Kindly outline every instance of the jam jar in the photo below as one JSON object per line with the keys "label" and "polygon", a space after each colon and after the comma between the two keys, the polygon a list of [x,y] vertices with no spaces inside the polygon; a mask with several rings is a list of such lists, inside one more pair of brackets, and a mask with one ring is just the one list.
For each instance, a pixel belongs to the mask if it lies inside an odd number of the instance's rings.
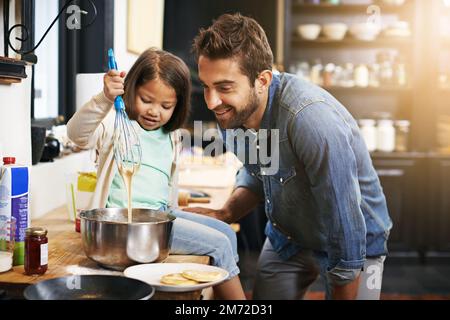
{"label": "jam jar", "polygon": [[48,245],[47,230],[43,228],[39,227],[35,227],[26,229],[25,248],[25,272],[27,275],[38,274],[43,274],[47,271],[48,265]]}

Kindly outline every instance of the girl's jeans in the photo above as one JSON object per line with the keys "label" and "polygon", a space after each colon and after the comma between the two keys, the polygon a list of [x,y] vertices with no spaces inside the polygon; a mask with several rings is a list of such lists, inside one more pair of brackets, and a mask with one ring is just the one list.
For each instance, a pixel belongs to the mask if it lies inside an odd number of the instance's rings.
{"label": "girl's jeans", "polygon": [[211,257],[213,265],[224,269],[229,272],[229,279],[234,277],[239,273],[239,269],[237,265],[238,260],[236,235],[232,228],[227,224],[219,220],[202,215],[183,211],[171,208],[171,212],[176,218],[173,225],[173,235],[170,254],[199,255],[206,255]]}

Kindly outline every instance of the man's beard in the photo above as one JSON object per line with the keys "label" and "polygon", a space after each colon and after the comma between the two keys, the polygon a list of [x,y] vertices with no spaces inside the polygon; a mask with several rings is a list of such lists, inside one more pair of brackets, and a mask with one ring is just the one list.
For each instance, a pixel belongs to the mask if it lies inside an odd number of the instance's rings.
{"label": "man's beard", "polygon": [[234,106],[227,105],[226,107],[231,108],[233,115],[230,119],[226,120],[221,120],[216,118],[221,128],[226,129],[231,129],[238,128],[242,127],[251,115],[258,109],[259,105],[259,101],[255,91],[252,91],[249,100],[245,106],[238,112]]}

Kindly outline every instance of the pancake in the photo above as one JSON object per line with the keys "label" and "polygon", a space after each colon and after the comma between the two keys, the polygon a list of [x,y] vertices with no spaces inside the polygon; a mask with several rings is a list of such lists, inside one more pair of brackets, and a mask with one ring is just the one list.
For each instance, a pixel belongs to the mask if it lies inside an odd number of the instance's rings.
{"label": "pancake", "polygon": [[168,274],[161,277],[160,282],[164,284],[182,286],[198,285],[198,282],[193,280],[183,277],[181,273],[175,273],[171,274]]}
{"label": "pancake", "polygon": [[210,282],[220,280],[223,276],[224,275],[220,272],[208,271],[190,270],[186,270],[181,273],[182,277],[199,282]]}

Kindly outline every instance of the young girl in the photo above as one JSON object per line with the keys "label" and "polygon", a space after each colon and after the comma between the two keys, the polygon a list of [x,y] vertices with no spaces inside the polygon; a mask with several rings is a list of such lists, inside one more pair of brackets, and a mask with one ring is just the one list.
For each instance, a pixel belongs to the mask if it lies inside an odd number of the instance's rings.
{"label": "young girl", "polygon": [[[115,113],[113,102],[117,96],[123,95],[127,113],[131,120],[140,139],[142,150],[142,160],[140,168],[134,176],[132,184],[132,206],[138,208],[163,209],[176,207],[178,203],[177,184],[177,160],[181,147],[178,131],[185,121],[188,115],[191,87],[189,70],[185,63],[179,58],[167,52],[154,49],[150,49],[141,54],[125,78],[125,72],[109,71],[104,77],[104,91],[94,97],[77,112],[68,123],[68,137],[80,147],[95,147],[98,157],[97,185],[91,204],[91,208],[113,207],[127,208],[125,187],[114,160],[113,153],[113,136]],[[214,265],[226,269],[230,275],[229,279],[214,288],[216,296],[223,299],[246,299],[238,276],[236,235],[230,226],[218,220],[197,214],[173,210],[173,214],[178,218],[174,220],[171,254],[184,254],[207,255],[211,257]]]}

